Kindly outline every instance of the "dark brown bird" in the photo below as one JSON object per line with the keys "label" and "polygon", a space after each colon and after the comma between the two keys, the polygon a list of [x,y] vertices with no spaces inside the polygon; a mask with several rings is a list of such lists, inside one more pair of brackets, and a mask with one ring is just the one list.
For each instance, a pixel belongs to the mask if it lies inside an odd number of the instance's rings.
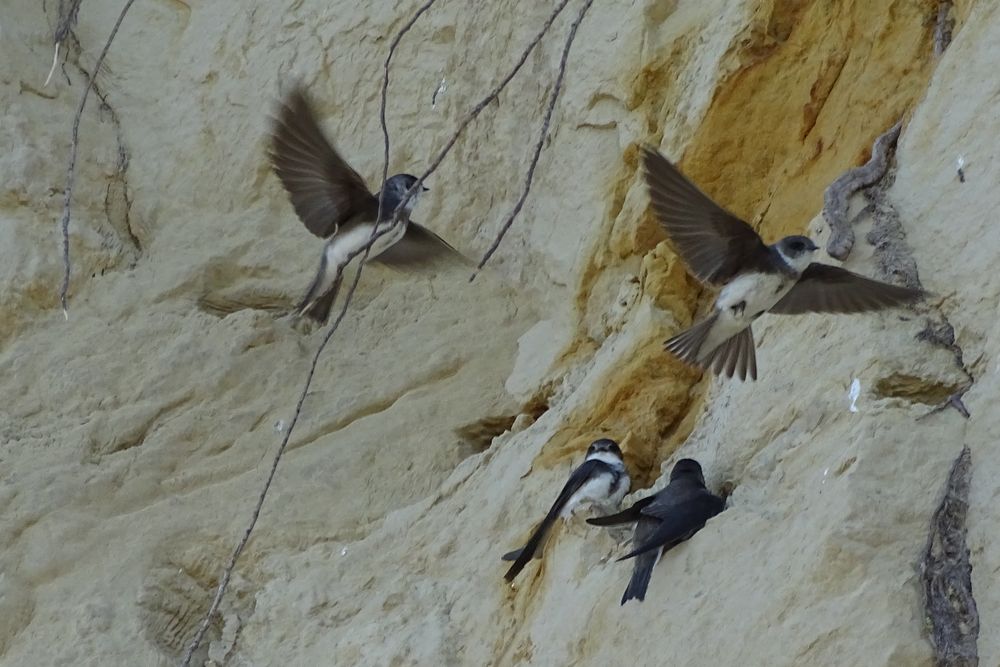
{"label": "dark brown bird", "polygon": [[875,281],[838,267],[810,261],[818,247],[806,236],[788,236],[768,246],[748,223],[719,206],[680,173],[677,168],[655,150],[645,147],[643,151],[645,174],[654,212],[689,271],[703,283],[721,288],[712,313],[705,319],[667,341],[666,348],[685,362],[731,377],[736,374],[742,379],[758,377],[751,324],[765,312],[790,315],[813,312],[852,313],[871,311],[913,303],[923,297],[924,291]]}
{"label": "dark brown bird", "polygon": [[[286,190],[297,215],[312,234],[327,239],[315,278],[295,312],[322,323],[327,320],[341,284],[345,268],[362,253],[372,234],[378,214],[379,198],[369,190],[363,179],[339,154],[321,131],[303,89],[294,88],[280,107],[272,131],[270,157],[273,168]],[[396,174],[385,182],[382,215],[377,225],[380,235],[371,247],[369,258],[393,267],[407,269],[425,269],[449,263],[468,263],[456,250],[427,228],[409,220],[409,215],[424,188],[412,196],[405,206],[402,223],[392,228],[393,213],[407,192],[419,179],[409,174]]]}
{"label": "dark brown bird", "polygon": [[588,519],[591,525],[609,526],[635,522],[632,544],[633,550],[617,560],[635,558],[632,575],[621,601],[622,606],[631,599],[644,599],[653,568],[663,554],[691,537],[704,526],[709,519],[723,511],[726,502],[706,488],[701,466],[694,459],[680,459],[671,471],[669,484],[655,494],[639,500],[631,507],[613,515]]}

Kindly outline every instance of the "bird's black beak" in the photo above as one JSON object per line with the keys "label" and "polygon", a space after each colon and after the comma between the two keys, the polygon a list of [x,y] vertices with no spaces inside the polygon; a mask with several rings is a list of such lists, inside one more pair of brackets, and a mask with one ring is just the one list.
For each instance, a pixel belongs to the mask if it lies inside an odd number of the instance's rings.
{"label": "bird's black beak", "polygon": [[425,186],[422,185],[422,189],[424,192],[429,191],[429,188]]}

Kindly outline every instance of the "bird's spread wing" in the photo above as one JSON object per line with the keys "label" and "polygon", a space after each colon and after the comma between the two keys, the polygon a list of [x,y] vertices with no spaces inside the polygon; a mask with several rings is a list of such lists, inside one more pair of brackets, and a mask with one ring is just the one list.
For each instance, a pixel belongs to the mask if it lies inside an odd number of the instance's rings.
{"label": "bird's spread wing", "polygon": [[704,526],[708,519],[721,512],[724,507],[724,500],[706,491],[668,507],[662,507],[654,514],[648,506],[642,514],[650,516],[655,516],[662,521],[643,543],[637,544],[633,550],[618,560],[624,560],[655,549],[665,547],[670,548],[689,538]]}
{"label": "bird's spread wing", "polygon": [[275,118],[271,139],[270,157],[273,168],[287,191],[297,214],[310,232],[321,237],[327,237],[336,232],[339,226],[359,212],[371,213],[371,219],[376,218],[377,200],[358,173],[348,165],[324,136],[316,120],[304,91],[296,88],[288,96]]}
{"label": "bird's spread wing", "polygon": [[867,278],[838,267],[812,262],[802,274],[797,283],[769,312],[780,314],[800,314],[809,312],[852,313],[877,310],[915,302],[925,294],[920,290],[888,284]]}
{"label": "bird's spread wing", "polygon": [[502,557],[505,561],[510,557],[514,557],[514,561],[505,576],[506,581],[512,581],[528,562],[532,559],[543,542],[549,529],[571,497],[595,476],[605,472],[611,472],[610,466],[603,461],[591,459],[585,461],[573,471],[557,498],[542,521],[537,527],[523,548],[518,552],[511,552]]}
{"label": "bird's spread wing", "polygon": [[473,263],[439,236],[425,227],[411,221],[407,225],[406,231],[402,239],[379,254],[374,261],[402,270],[421,268],[431,265],[441,267],[451,265],[472,267]]}
{"label": "bird's spread wing", "polygon": [[654,502],[656,496],[649,496],[636,501],[633,505],[627,509],[614,514],[605,516],[588,518],[586,522],[592,525],[605,526],[618,525],[637,521],[642,515],[642,509]]}
{"label": "bird's spread wing", "polygon": [[654,212],[660,224],[664,227],[678,254],[697,278],[703,282],[715,285],[724,284],[742,270],[760,268],[769,269],[771,252],[751,226],[715,203],[692,183],[672,164],[658,152],[649,147],[643,147],[643,158],[647,183]]}

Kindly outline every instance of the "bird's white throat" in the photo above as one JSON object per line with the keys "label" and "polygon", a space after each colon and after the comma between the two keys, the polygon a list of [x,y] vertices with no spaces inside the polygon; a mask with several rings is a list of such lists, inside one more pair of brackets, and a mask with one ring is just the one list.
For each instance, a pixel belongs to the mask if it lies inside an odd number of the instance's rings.
{"label": "bird's white throat", "polygon": [[782,260],[798,274],[801,274],[808,266],[812,261],[815,251],[801,253],[795,257],[791,257],[782,252],[780,248],[776,248],[777,252],[781,256]]}
{"label": "bird's white throat", "polygon": [[604,451],[597,451],[587,456],[585,460],[599,460],[615,468],[622,469],[624,466],[622,459],[613,453]]}
{"label": "bird's white throat", "polygon": [[422,197],[423,193],[422,189],[418,188],[417,190],[409,200],[406,205],[405,208],[406,213],[408,214],[412,212],[421,197]]}

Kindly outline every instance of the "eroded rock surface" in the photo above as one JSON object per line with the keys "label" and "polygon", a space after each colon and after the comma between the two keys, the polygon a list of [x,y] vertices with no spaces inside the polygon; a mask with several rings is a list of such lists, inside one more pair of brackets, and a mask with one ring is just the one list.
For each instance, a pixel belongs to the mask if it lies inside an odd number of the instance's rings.
{"label": "eroded rock surface", "polygon": [[[211,664],[512,665],[516,664],[933,665],[916,569],[944,480],[964,443],[973,450],[969,540],[983,665],[1000,663],[997,480],[1000,277],[994,267],[1000,246],[995,69],[1000,52],[1000,9],[990,2],[954,2],[954,41],[940,58],[932,45],[937,2],[811,3],[800,0],[644,0],[628,5],[595,2],[581,28],[528,204],[488,270],[470,285],[463,273],[416,278],[369,266],[350,312],[324,356],[257,528],[198,658]],[[285,83],[296,77],[310,86],[325,126],[354,166],[372,183],[381,167],[378,90],[387,44],[417,4],[235,1],[135,3],[114,44],[81,123],[71,236],[73,264],[68,322],[57,306],[61,264],[58,230],[72,115],[121,3],[83,3],[67,61],[46,88],[57,4],[14,0],[1,12],[0,307],[0,664],[175,664],[208,605],[222,566],[246,522],[322,335],[298,333],[283,316],[304,290],[317,261],[317,242],[299,223],[265,160],[267,113]],[[877,213],[858,216],[856,246],[844,266],[867,275],[890,276],[900,252],[932,297],[918,309],[856,317],[763,317],[755,326],[761,377],[753,384],[719,382],[685,367],[662,351],[662,341],[698,316],[710,297],[683,269],[651,215],[637,160],[641,143],[657,145],[718,201],[755,224],[767,239],[806,230],[823,245],[822,191],[840,173],[867,160],[873,138],[903,117],[895,169],[880,186]],[[621,441],[640,496],[682,455],[702,461],[710,488],[732,490],[727,511],[657,565],[645,603],[617,604],[630,573],[612,533],[571,520],[510,588],[499,556],[523,540],[591,439],[606,435]],[[435,5],[400,44],[390,88],[391,171],[421,169],[535,33],[551,8],[502,1]],[[571,3],[513,83],[456,144],[414,215],[473,258],[485,250],[519,191],[575,5]],[[962,389],[971,417],[934,406]],[[852,413],[847,389],[856,378],[862,390]],[[885,224],[899,231],[887,256]]]}

